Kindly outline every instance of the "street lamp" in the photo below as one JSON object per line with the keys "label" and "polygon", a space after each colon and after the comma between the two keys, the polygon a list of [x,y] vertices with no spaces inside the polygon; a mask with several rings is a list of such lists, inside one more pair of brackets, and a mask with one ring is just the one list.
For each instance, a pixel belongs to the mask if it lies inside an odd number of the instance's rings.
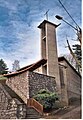
{"label": "street lamp", "polygon": [[73,26],[68,22],[63,19],[64,18],[58,15],[54,16],[59,20],[62,20],[63,21],[76,30],[78,29]]}
{"label": "street lamp", "polygon": [[78,29],[73,26],[68,22],[63,19],[64,18],[58,15],[54,16],[59,20],[61,20],[68,24],[70,26],[75,30],[76,30],[78,34],[78,38],[80,42],[81,44],[82,42],[82,31],[80,27],[78,26],[79,29]]}

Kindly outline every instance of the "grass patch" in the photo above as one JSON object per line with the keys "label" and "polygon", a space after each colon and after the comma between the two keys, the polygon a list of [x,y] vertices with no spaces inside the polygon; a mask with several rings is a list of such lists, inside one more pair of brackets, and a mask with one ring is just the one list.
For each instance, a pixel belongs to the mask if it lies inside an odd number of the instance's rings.
{"label": "grass patch", "polygon": [[6,80],[7,78],[3,76],[0,76],[0,80]]}

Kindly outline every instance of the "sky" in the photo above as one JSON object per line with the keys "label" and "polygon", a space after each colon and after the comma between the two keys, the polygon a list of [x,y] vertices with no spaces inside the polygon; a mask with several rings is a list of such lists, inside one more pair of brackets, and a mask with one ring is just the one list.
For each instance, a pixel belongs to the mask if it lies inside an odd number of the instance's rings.
{"label": "sky", "polygon": [[[58,0],[0,0],[0,59],[3,59],[7,65],[10,70],[12,69],[12,64],[13,64],[15,60],[19,60],[20,64],[20,67],[22,67],[35,62],[41,59],[40,52],[40,30],[37,28],[40,23],[47,18],[46,17],[44,14],[45,14],[47,10],[49,10],[48,15],[48,19],[49,21],[55,23],[53,24],[57,24],[61,23],[61,25],[57,28],[56,32],[58,52],[58,56],[60,56],[64,54],[69,54],[68,47],[67,49],[66,37],[67,37],[71,45],[75,43],[77,43],[76,38],[76,31],[62,21],[57,20],[55,17],[55,15],[59,15],[61,16],[72,25],[76,27],[75,23],[74,23],[61,5]],[[61,0],[65,7],[68,11],[79,26],[81,27],[82,24],[81,19],[81,7],[82,1],[80,0]]]}

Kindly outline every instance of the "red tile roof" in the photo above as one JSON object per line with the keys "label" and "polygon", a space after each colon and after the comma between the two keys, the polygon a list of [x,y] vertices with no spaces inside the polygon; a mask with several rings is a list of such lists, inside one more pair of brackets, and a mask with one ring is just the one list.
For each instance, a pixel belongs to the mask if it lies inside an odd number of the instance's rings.
{"label": "red tile roof", "polygon": [[[8,74],[3,75],[6,77],[8,77],[13,76],[24,72],[27,71],[33,71],[38,68],[42,65],[43,65],[48,61],[46,59],[42,59],[37,62],[30,65],[24,67],[15,72]],[[75,69],[67,60],[66,58],[62,56],[63,57],[59,57],[58,60],[59,62],[64,61],[66,61],[69,66],[80,76],[81,76]]]}
{"label": "red tile roof", "polygon": [[3,75],[7,77],[8,77],[16,75],[22,73],[26,71],[33,71],[38,68],[42,65],[43,65],[48,61],[46,59],[42,59],[37,62],[33,64],[26,66],[15,72],[8,74]]}

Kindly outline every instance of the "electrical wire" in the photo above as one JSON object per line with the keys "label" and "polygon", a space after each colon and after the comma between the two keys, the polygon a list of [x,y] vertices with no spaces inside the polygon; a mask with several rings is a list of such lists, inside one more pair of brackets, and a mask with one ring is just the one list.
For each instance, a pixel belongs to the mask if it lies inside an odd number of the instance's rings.
{"label": "electrical wire", "polygon": [[77,25],[79,29],[80,28],[76,22],[67,10],[60,0],[58,0],[59,2],[67,13],[76,25],[76,27]]}

